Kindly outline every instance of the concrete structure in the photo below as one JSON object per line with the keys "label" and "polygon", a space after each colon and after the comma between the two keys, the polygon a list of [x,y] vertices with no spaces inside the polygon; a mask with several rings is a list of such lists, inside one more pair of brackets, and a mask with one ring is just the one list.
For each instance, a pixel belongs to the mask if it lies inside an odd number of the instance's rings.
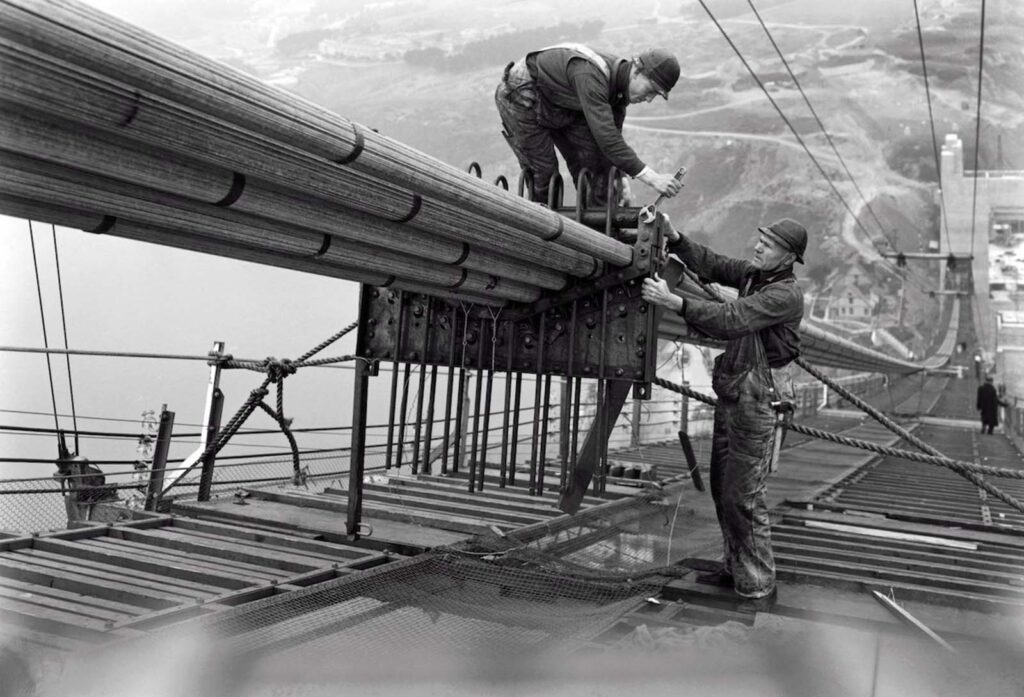
{"label": "concrete structure", "polygon": [[[948,134],[942,147],[941,170],[941,184],[945,220],[940,221],[941,252],[960,254],[972,254],[974,258],[972,266],[977,330],[986,355],[990,361],[996,348],[996,327],[995,314],[990,300],[989,279],[989,236],[993,225],[1024,220],[1024,171],[968,171],[964,169],[962,142],[956,134]],[[975,177],[977,181],[977,201],[974,205]],[[948,243],[946,235],[947,225],[949,233]],[[972,209],[975,213],[972,221]]]}

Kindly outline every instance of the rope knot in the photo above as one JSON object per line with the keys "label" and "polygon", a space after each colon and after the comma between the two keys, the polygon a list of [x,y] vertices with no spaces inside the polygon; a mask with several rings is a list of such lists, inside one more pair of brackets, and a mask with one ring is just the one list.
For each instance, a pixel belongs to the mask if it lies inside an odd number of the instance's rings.
{"label": "rope knot", "polygon": [[297,369],[290,359],[279,359],[272,357],[268,357],[265,362],[266,366],[266,372],[272,383],[280,383],[286,377],[295,373]]}

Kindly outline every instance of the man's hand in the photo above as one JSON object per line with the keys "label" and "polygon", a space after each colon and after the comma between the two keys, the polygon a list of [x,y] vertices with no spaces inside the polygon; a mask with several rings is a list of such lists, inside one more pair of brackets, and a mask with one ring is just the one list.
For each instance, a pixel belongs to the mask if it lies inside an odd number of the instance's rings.
{"label": "man's hand", "polygon": [[670,291],[667,283],[656,274],[652,278],[648,278],[644,280],[642,288],[642,298],[649,303],[663,306],[677,312],[682,308],[683,303],[683,299]]}
{"label": "man's hand", "polygon": [[659,173],[653,170],[648,167],[637,175],[638,179],[655,189],[660,194],[668,198],[675,196],[682,187],[682,183],[676,179],[673,175]]}

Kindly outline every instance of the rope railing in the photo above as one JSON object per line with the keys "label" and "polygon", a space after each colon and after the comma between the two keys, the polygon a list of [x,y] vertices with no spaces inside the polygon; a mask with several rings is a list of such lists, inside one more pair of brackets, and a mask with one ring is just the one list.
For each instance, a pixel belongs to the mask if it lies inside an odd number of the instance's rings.
{"label": "rope railing", "polygon": [[[982,475],[1024,480],[1024,470],[987,466],[949,458],[922,442],[904,429],[897,426],[897,434],[916,445],[920,443],[931,451],[926,454],[880,445],[873,442],[841,435],[794,423],[788,426],[789,430],[812,437],[889,456],[946,467],[967,479],[974,484],[1018,511],[1024,512],[1024,502],[1004,492],[981,478]],[[661,387],[700,401],[711,406],[717,406],[718,402],[715,398],[703,394],[682,385],[675,384],[661,378],[655,378],[653,382]]]}

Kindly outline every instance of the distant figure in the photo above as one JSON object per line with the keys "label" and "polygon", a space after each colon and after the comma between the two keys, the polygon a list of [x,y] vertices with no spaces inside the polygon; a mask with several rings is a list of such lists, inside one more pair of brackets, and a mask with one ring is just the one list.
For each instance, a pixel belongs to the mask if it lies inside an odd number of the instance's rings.
{"label": "distant figure", "polygon": [[978,387],[977,391],[976,408],[980,411],[981,425],[981,433],[992,434],[994,427],[998,426],[998,406],[1008,406],[1007,402],[1001,399],[993,383],[993,376],[987,375],[983,384]]}
{"label": "distant figure", "polygon": [[975,352],[973,357],[976,379],[981,380],[982,359],[979,353]]}
{"label": "distant figure", "polygon": [[550,178],[559,170],[555,147],[561,153],[575,182],[584,167],[592,174],[591,203],[603,204],[606,200],[607,174],[612,165],[670,198],[677,193],[682,185],[670,174],[658,173],[645,164],[625,141],[621,132],[628,105],[651,100],[659,95],[666,99],[679,78],[680,66],[674,55],[662,48],[648,49],[630,59],[622,59],[579,44],[563,44],[530,52],[523,58],[507,65],[495,94],[496,106],[503,125],[503,134],[522,167],[532,171],[532,199],[547,204]]}

